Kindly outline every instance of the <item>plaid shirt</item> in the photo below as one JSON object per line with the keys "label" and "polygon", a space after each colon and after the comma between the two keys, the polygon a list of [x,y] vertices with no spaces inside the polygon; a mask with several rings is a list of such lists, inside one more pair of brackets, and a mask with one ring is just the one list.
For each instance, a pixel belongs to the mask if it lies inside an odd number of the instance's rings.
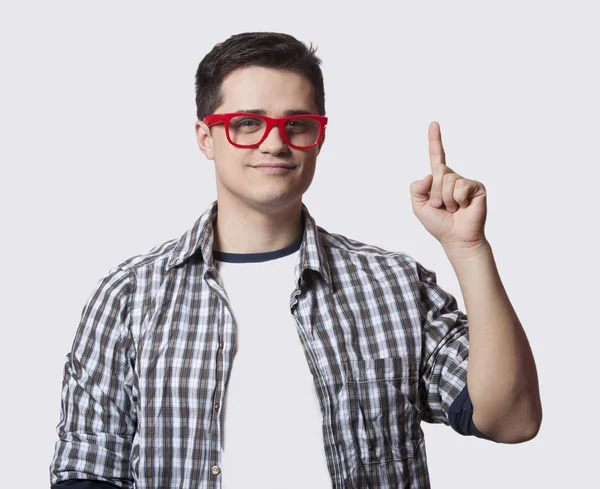
{"label": "plaid shirt", "polygon": [[[235,337],[233,318],[213,258],[213,228],[218,206],[215,200],[185,234],[124,261],[99,281],[85,305],[71,351],[65,361],[60,420],[56,430],[59,436],[50,468],[51,485],[74,479],[106,481],[122,488],[153,489],[217,489],[221,487],[219,410],[231,368]],[[299,340],[306,354],[323,416],[322,435],[333,489],[430,488],[425,443],[421,422],[450,424],[458,433],[492,440],[475,429],[466,382],[469,347],[467,316],[457,308],[455,298],[436,285],[436,275],[402,252],[392,252],[326,231],[317,224],[302,204],[303,239],[295,269],[296,287],[290,294],[290,312],[297,320]]]}

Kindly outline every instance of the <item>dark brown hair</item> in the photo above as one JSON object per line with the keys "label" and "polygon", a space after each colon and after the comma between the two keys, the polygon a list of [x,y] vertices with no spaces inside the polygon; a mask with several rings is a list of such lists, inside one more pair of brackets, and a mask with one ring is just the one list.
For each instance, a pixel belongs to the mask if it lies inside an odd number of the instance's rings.
{"label": "dark brown hair", "polygon": [[307,77],[312,84],[315,102],[320,115],[325,115],[325,100],[323,76],[320,66],[321,60],[314,54],[316,50],[311,43],[309,47],[289,34],[271,32],[246,32],[233,35],[224,41],[215,45],[211,51],[203,58],[198,67],[195,77],[195,89],[196,97],[197,117],[200,121],[208,114],[213,113],[216,108],[223,103],[223,96],[221,90],[222,80],[226,75],[237,68],[252,66],[260,66],[293,71]]}

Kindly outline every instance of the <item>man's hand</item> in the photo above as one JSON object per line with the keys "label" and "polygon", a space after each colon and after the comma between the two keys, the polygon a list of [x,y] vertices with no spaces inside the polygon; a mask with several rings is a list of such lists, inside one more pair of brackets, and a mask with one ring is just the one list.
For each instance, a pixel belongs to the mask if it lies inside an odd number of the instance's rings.
{"label": "man's hand", "polygon": [[410,192],[413,212],[431,235],[435,237],[442,245],[446,251],[459,250],[463,252],[477,249],[481,244],[486,242],[484,230],[487,210],[486,199],[486,189],[482,183],[462,177],[447,166],[445,160],[445,153],[442,145],[440,128],[438,122],[432,122],[429,127],[429,148],[431,171],[425,178],[411,183]]}

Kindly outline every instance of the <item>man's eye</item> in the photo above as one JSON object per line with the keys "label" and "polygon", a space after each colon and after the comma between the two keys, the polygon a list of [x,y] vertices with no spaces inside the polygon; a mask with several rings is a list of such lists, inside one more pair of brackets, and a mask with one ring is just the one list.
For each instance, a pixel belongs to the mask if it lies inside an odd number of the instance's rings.
{"label": "man's eye", "polygon": [[252,125],[256,125],[257,123],[257,121],[252,119],[247,119],[240,121],[235,124],[236,127],[249,127]]}

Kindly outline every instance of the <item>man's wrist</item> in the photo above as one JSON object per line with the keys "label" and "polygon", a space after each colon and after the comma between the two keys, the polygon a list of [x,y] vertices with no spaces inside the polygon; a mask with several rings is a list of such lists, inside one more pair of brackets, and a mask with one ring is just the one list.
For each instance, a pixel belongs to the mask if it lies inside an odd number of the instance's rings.
{"label": "man's wrist", "polygon": [[450,261],[469,261],[483,254],[492,252],[491,244],[487,240],[484,240],[473,243],[463,243],[443,246],[445,252]]}

